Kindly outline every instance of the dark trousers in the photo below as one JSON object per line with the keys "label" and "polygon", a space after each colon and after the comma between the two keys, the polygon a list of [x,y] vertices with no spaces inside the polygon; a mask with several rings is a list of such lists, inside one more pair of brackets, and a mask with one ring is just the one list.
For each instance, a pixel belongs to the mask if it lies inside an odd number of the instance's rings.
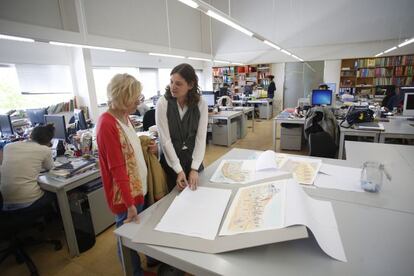
{"label": "dark trousers", "polygon": [[27,217],[27,219],[30,219],[34,217],[38,217],[44,215],[52,214],[56,205],[56,197],[53,193],[45,191],[43,196],[37,200],[32,204],[28,207],[12,211],[15,214],[23,217]]}

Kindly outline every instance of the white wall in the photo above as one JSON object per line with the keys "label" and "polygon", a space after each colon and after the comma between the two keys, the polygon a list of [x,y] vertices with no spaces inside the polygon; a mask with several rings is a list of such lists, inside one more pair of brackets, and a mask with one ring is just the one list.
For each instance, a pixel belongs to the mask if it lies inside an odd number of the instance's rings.
{"label": "white wall", "polygon": [[325,60],[324,67],[324,75],[323,79],[324,83],[336,83],[336,89],[335,93],[338,94],[339,90],[340,77],[341,61],[342,60]]}

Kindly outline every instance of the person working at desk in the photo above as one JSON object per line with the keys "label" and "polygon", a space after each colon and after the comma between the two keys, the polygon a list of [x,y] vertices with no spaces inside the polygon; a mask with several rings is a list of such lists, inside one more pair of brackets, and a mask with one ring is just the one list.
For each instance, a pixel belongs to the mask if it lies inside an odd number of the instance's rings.
{"label": "person working at desk", "polygon": [[191,65],[183,63],[175,67],[171,72],[170,77],[170,84],[166,89],[165,95],[158,100],[156,111],[156,124],[158,128],[161,143],[163,151],[161,158],[161,162],[167,175],[167,183],[170,190],[172,190],[176,184],[182,189],[189,185],[191,189],[196,189],[198,182],[198,174],[203,168],[202,162],[204,158],[205,153],[208,118],[208,109],[207,104],[200,96],[200,89],[198,85],[198,78],[193,67]]}
{"label": "person working at desk", "polygon": [[41,211],[45,208],[52,205],[55,200],[55,196],[51,193],[42,190],[38,184],[37,179],[41,171],[50,170],[54,164],[52,156],[52,151],[50,147],[52,138],[53,138],[55,129],[53,125],[49,124],[44,126],[38,126],[33,129],[31,133],[30,140],[10,143],[5,146],[3,154],[3,161],[1,169],[1,181],[0,188],[3,198],[3,211],[9,211],[18,210],[24,216],[25,212],[33,215],[37,210]]}
{"label": "person working at desk", "polygon": [[[147,168],[140,142],[130,121],[128,115],[136,110],[142,89],[141,83],[132,76],[127,74],[117,74],[112,79],[107,88],[108,102],[109,109],[99,119],[97,126],[97,140],[101,175],[107,201],[110,208],[115,215],[116,228],[126,223],[131,222],[139,222],[138,213],[142,211],[144,207],[144,199],[147,192]],[[139,255],[135,252],[131,250],[131,259],[134,270],[134,275],[143,275]],[[156,144],[154,143],[147,149],[155,154],[156,151]]]}

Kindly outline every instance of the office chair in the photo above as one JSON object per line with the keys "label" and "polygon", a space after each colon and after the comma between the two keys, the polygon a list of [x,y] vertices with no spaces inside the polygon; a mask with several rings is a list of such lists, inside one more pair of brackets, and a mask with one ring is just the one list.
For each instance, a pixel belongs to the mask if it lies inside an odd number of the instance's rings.
{"label": "office chair", "polygon": [[20,264],[24,262],[28,268],[32,276],[39,275],[37,268],[32,260],[25,250],[25,247],[29,245],[34,245],[42,243],[49,243],[54,245],[55,252],[59,250],[63,247],[59,240],[47,240],[43,239],[39,240],[34,240],[31,238],[23,238],[19,237],[19,233],[35,225],[39,220],[44,218],[49,212],[45,210],[34,215],[26,214],[23,216],[19,214],[19,210],[13,211],[2,211],[3,205],[3,199],[0,192],[0,240],[8,242],[8,246],[0,251],[0,264],[11,255],[15,256],[17,262]]}
{"label": "office chair", "polygon": [[155,109],[150,109],[144,114],[143,121],[143,131],[148,131],[149,127],[150,127],[156,124],[155,119]]}
{"label": "office chair", "polygon": [[333,138],[328,133],[324,131],[319,131],[321,132],[310,133],[309,136],[309,155],[312,156],[319,157],[332,158],[336,158],[337,151],[337,147],[335,143]]}

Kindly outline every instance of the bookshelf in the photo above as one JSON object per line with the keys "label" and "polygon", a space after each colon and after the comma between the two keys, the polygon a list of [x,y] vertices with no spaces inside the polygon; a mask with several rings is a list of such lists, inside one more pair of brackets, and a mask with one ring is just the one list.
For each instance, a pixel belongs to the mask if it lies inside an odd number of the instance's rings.
{"label": "bookshelf", "polygon": [[271,69],[270,64],[256,64],[258,65],[235,66],[213,67],[213,87],[214,91],[219,90],[223,83],[227,83],[230,87],[232,83],[237,82],[239,86],[248,84],[255,83],[262,87],[266,89],[270,82],[267,76],[271,74]]}
{"label": "bookshelf", "polygon": [[406,55],[404,56],[396,56],[373,58],[343,59],[341,62],[340,83],[339,94],[347,92],[352,94],[372,96],[381,92],[381,87],[393,85],[397,88],[404,86],[414,85],[413,74],[414,76],[414,55]]}

